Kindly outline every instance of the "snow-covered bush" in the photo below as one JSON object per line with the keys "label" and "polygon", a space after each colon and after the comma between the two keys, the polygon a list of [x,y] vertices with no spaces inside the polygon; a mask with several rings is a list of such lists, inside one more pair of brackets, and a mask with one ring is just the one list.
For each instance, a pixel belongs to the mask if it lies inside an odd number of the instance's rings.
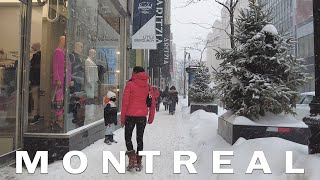
{"label": "snow-covered bush", "polygon": [[262,10],[263,5],[256,3],[255,0],[249,0],[249,9],[244,9],[240,11],[240,16],[236,23],[237,29],[235,36],[237,46],[231,50],[221,50],[217,55],[218,59],[224,60],[215,76],[218,86],[217,88],[220,95],[220,99],[225,105],[228,110],[232,110],[235,114],[251,118],[257,118],[260,116],[264,116],[266,112],[271,112],[275,114],[283,113],[294,113],[293,108],[298,97],[298,89],[305,81],[305,75],[302,71],[301,61],[293,56],[290,51],[294,48],[295,42],[291,39],[279,34],[276,28],[270,23],[270,19],[268,13]]}
{"label": "snow-covered bush", "polygon": [[195,73],[195,76],[190,88],[189,89],[188,95],[191,101],[191,102],[200,103],[210,103],[214,101],[214,92],[213,88],[209,87],[209,85],[211,82],[210,77],[210,73],[208,67],[205,66],[205,63],[201,62],[199,62],[198,65],[198,67]]}

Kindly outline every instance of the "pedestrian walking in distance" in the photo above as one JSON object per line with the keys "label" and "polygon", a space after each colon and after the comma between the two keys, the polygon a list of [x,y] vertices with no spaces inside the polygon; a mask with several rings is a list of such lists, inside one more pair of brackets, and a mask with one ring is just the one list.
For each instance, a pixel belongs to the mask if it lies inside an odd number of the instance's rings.
{"label": "pedestrian walking in distance", "polygon": [[169,87],[167,86],[163,92],[162,94],[162,98],[163,104],[165,108],[165,111],[169,110],[169,105],[168,104],[169,98],[168,100],[169,96]]}
{"label": "pedestrian walking in distance", "polygon": [[[142,156],[139,156],[139,151],[143,151],[143,143],[144,131],[147,123],[152,124],[154,119],[155,113],[156,104],[153,93],[152,86],[147,82],[150,78],[142,67],[137,66],[133,68],[132,77],[126,85],[123,95],[121,117],[121,126],[125,128],[125,140],[127,149],[126,153],[129,159],[129,164],[127,170],[129,171],[136,168],[136,171],[141,171],[142,167]],[[136,126],[136,131],[137,151],[134,150],[132,142],[132,132]],[[150,107],[148,107],[150,103],[150,94],[151,96],[151,103]],[[148,115],[148,120],[146,119]]]}
{"label": "pedestrian walking in distance", "polygon": [[113,133],[117,124],[117,114],[118,110],[115,101],[116,103],[116,94],[113,92],[109,91],[107,94],[107,96],[104,101],[106,104],[104,110],[104,120],[106,128],[105,136],[105,140],[104,142],[109,145],[111,145],[113,141],[113,143],[117,143],[114,139],[114,135]]}
{"label": "pedestrian walking in distance", "polygon": [[158,89],[158,87],[154,86],[153,88],[153,92],[156,103],[156,111],[158,112],[160,108],[160,104],[161,98],[160,97],[160,93]]}
{"label": "pedestrian walking in distance", "polygon": [[172,86],[169,91],[168,99],[169,109],[169,113],[170,115],[174,115],[175,113],[176,108],[176,104],[177,104],[179,99],[178,98],[178,93],[175,87],[176,86]]}

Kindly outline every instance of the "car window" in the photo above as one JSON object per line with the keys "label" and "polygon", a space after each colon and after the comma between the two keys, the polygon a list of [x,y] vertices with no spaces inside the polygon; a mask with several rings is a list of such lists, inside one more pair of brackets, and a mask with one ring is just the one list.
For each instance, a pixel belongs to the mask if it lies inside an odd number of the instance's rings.
{"label": "car window", "polygon": [[300,104],[310,104],[313,99],[313,96],[311,95],[307,95],[304,99],[302,103]]}
{"label": "car window", "polygon": [[305,95],[300,95],[299,97],[299,101],[298,99],[297,104],[302,104],[304,100],[306,97]]}

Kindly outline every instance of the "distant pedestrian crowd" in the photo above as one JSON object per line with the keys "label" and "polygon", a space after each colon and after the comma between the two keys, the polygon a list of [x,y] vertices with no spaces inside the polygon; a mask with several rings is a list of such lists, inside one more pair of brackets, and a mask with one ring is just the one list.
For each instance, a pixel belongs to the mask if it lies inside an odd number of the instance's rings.
{"label": "distant pedestrian crowd", "polygon": [[164,107],[165,107],[165,111],[169,111],[170,116],[175,114],[176,106],[178,103],[178,93],[175,86],[172,86],[169,90],[169,87],[167,86],[164,91],[159,90],[159,88],[155,87],[153,87],[153,93],[155,97],[156,103],[156,110],[159,111],[161,102],[162,102]]}

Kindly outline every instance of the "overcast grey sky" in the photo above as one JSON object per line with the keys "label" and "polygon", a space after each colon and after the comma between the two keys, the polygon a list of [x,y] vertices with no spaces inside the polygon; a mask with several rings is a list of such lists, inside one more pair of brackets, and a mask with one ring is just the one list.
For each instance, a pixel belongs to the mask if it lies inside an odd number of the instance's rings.
{"label": "overcast grey sky", "polygon": [[[221,6],[214,2],[216,0],[205,0],[201,2],[187,6],[189,7],[180,8],[185,4],[187,0],[171,0],[172,5],[171,22],[171,29],[173,33],[173,41],[177,46],[177,60],[183,60],[183,48],[187,46],[192,46],[197,40],[195,39],[201,37],[202,39],[206,39],[207,35],[210,31],[210,30],[202,28],[196,25],[192,25],[189,23],[193,22],[214,24],[213,23],[216,19],[220,19]],[[200,57],[200,53],[196,51],[191,52],[192,59],[196,59]]]}

